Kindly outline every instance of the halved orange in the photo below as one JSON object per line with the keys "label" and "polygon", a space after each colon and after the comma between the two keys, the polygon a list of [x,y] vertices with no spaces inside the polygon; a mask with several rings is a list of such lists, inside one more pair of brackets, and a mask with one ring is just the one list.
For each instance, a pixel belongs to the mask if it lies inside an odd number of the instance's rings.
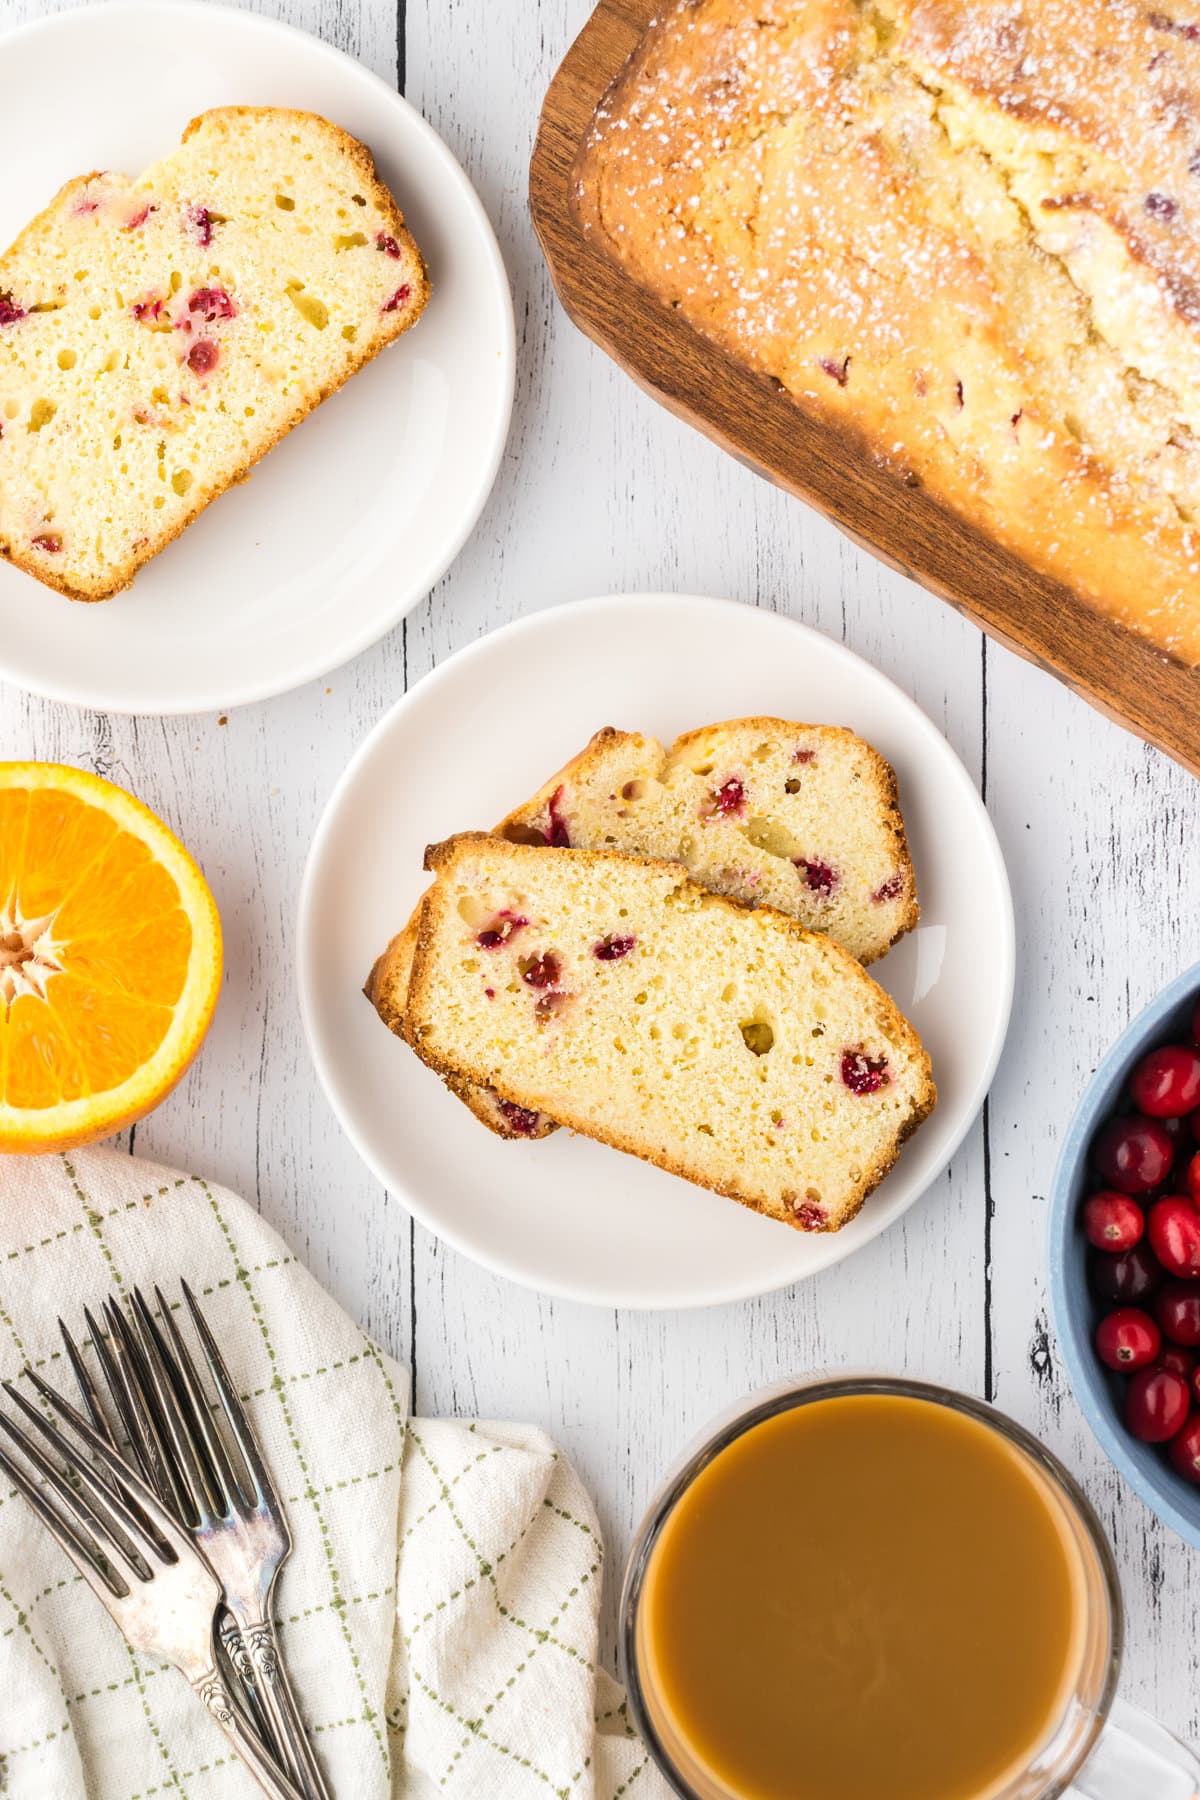
{"label": "halved orange", "polygon": [[171,831],[131,794],[96,775],[67,766],[44,763],[0,763],[0,1152],[41,1152],[71,1148],[121,1130],[155,1106],[181,1078],[201,1045],[215,1007],[222,971],[221,928],[215,903],[197,864]]}

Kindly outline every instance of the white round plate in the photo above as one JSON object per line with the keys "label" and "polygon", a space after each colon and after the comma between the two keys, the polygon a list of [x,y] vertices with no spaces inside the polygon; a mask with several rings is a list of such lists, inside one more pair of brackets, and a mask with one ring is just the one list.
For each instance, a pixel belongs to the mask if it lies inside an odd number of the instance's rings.
{"label": "white round plate", "polygon": [[495,238],[477,196],[445,144],[407,103],[363,66],[311,36],[260,17],[200,0],[120,0],[115,4],[60,13],[0,37],[0,109],[11,154],[0,190],[0,247],[6,246],[67,178],[100,167],[136,174],[172,150],[192,116],[223,104],[278,104],[320,112],[369,145],[428,262],[433,293],[420,322],[300,425],[257,466],[250,481],[227,492],[139,574],[131,590],[94,606],[70,601],[0,563],[0,679],[76,705],[136,713],[171,713],[218,709],[272,696],[325,673],[381,638],[439,579],[469,534],[492,487],[508,429],[513,393],[514,333],[510,291]]}
{"label": "white round plate", "polygon": [[[481,1263],[539,1290],[610,1306],[681,1307],[728,1301],[772,1290],[844,1259],[895,1221],[943,1170],[978,1112],[994,1071],[1008,1023],[1014,974],[1013,913],[1005,868],[990,821],[968,774],[934,725],[897,687],[846,648],[777,614],[726,601],[682,596],[638,595],[581,601],[527,617],[464,649],[420,682],[380,723],[357,752],[327,804],[311,850],[301,893],[298,948],[301,1009],[314,1061],[336,1114],[366,1163],[426,1226]],[[405,920],[424,887],[423,848],[459,830],[489,826],[530,795],[601,726],[640,729],[667,742],[686,729],[753,713],[850,726],[878,748],[896,767],[923,908],[920,926],[871,969],[919,1030],[932,1056],[940,1103],[855,1220],[837,1234],[803,1235],[629,1156],[563,1131],[539,1143],[505,1142],[488,1132],[378,1019],[360,991],[372,961]]]}

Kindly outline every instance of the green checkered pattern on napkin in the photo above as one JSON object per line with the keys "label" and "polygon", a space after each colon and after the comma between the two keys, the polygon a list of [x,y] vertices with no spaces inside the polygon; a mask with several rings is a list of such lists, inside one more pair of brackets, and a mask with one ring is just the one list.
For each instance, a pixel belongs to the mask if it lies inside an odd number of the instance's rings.
{"label": "green checkered pattern on napkin", "polygon": [[[546,1436],[528,1427],[408,1419],[406,1377],[331,1300],[248,1205],[217,1186],[97,1148],[66,1157],[0,1158],[0,1372],[14,1377],[29,1362],[69,1394],[73,1385],[54,1321],[60,1312],[81,1337],[83,1305],[158,1282],[172,1299],[183,1275],[197,1291],[264,1444],[296,1545],[277,1587],[277,1615],[288,1666],[321,1763],[339,1800],[446,1795],[458,1800],[665,1800],[666,1789],[626,1722],[621,1693],[595,1663],[603,1548],[588,1496]],[[0,1793],[7,1800],[248,1800],[259,1791],[178,1673],[132,1651],[66,1558],[0,1474]]]}

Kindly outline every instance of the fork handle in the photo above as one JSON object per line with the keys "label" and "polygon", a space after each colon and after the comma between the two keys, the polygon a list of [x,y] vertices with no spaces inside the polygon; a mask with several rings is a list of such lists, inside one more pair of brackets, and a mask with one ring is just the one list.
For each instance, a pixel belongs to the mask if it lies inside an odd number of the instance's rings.
{"label": "fork handle", "polygon": [[191,1681],[193,1690],[215,1719],[270,1800],[304,1800],[304,1796],[282,1772],[254,1733],[245,1725],[222,1676],[215,1666]]}
{"label": "fork handle", "polygon": [[278,1744],[283,1762],[306,1800],[332,1800],[304,1729],[279,1650],[274,1626],[268,1613],[257,1620],[240,1619],[242,1643],[253,1670],[254,1691],[266,1716],[271,1738]]}

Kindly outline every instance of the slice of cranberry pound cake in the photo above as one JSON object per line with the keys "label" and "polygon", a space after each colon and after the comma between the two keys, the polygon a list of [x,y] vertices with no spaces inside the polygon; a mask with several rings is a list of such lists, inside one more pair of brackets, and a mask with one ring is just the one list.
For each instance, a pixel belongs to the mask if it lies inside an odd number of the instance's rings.
{"label": "slice of cranberry pound cake", "polygon": [[180,148],[136,180],[103,172],[70,181],[0,260],[0,554],[72,598],[101,601],[127,586],[140,568],[324,398],[417,320],[429,292],[423,261],[365,147],[318,115],[276,108],[232,107],[208,112],[189,124]]}
{"label": "slice of cranberry pound cake", "polygon": [[932,1110],[936,1096],[928,1058],[916,1034],[884,992],[843,949],[769,907],[751,908],[701,887],[678,866],[608,851],[564,853],[469,833],[427,852],[436,881],[423,903],[403,1022],[404,1037],[427,1064],[452,1081],[486,1085],[510,1105],[540,1113],[803,1230],[832,1231],[847,1223],[892,1165],[904,1140]]}

